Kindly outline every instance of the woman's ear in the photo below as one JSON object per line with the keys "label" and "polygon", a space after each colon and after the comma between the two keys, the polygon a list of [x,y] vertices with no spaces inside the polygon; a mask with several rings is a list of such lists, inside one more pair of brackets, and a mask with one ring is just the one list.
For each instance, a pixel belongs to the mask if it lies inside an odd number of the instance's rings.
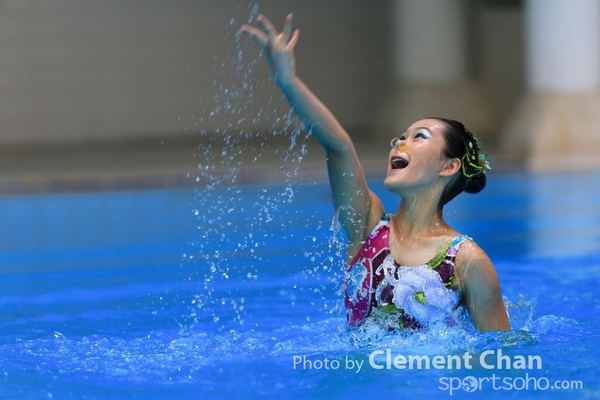
{"label": "woman's ear", "polygon": [[441,176],[452,176],[458,172],[461,168],[462,164],[460,159],[458,158],[451,158],[453,159],[448,159],[440,173]]}

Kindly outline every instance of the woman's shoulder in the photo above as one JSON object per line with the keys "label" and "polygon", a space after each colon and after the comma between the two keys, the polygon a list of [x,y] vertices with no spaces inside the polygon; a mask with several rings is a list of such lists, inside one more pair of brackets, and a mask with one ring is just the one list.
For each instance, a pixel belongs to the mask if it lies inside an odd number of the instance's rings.
{"label": "woman's shoulder", "polygon": [[469,238],[468,240],[464,240],[460,247],[460,251],[457,252],[455,260],[455,269],[462,286],[469,281],[477,281],[491,279],[489,278],[496,279],[497,274],[491,260],[487,254],[476,242]]}
{"label": "woman's shoulder", "polygon": [[463,234],[459,234],[455,237],[462,239],[460,240],[463,241],[462,249],[463,247],[466,252],[471,252],[482,255],[486,254],[485,252],[477,243],[473,238],[467,235]]}
{"label": "woman's shoulder", "polygon": [[489,263],[491,264],[491,260],[487,254],[471,237],[461,234],[457,234],[452,243],[457,248],[456,259],[456,263],[460,265],[473,265]]}

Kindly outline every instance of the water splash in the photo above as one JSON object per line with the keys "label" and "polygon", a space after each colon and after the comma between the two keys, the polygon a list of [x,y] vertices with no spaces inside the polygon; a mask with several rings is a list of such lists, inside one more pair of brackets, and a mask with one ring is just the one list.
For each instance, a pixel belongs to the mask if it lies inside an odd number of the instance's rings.
{"label": "water splash", "polygon": [[503,298],[505,307],[512,329],[517,330],[530,330],[534,319],[535,310],[537,303],[536,299],[527,301],[522,294],[518,294],[516,303],[511,302],[507,297]]}
{"label": "water splash", "polygon": [[[184,254],[182,264],[192,266],[188,279],[201,282],[200,292],[188,300],[190,312],[181,324],[188,325],[212,320],[223,331],[232,325],[239,326],[244,324],[245,296],[240,285],[231,284],[224,292],[216,293],[215,287],[224,287],[223,282],[246,283],[260,280],[265,259],[277,240],[286,237],[286,228],[302,219],[298,211],[290,207],[295,200],[298,169],[308,150],[306,141],[308,136],[270,77],[264,77],[264,58],[256,44],[238,34],[241,23],[253,23],[259,13],[258,5],[250,3],[246,7],[240,5],[238,15],[230,20],[225,27],[224,44],[226,53],[223,59],[216,59],[214,64],[213,107],[204,110],[200,123],[217,128],[200,130],[199,144],[195,157],[198,161],[198,169],[187,176],[197,185],[192,213],[198,232],[197,237],[191,244],[196,251]],[[256,93],[269,93],[267,104],[257,105]],[[282,182],[261,187],[244,185],[256,182]],[[260,125],[269,129],[256,129]]]}
{"label": "water splash", "polygon": [[[60,343],[52,343],[45,338],[10,346],[10,351],[29,353],[30,357],[48,360],[48,374],[58,365],[63,374],[90,371],[122,381],[149,380],[169,382],[201,381],[204,374],[216,365],[255,363],[264,360],[272,365],[282,362],[289,365],[293,356],[325,354],[332,358],[343,358],[347,355],[364,357],[374,350],[389,349],[396,353],[432,356],[469,353],[478,354],[486,350],[518,348],[538,344],[535,340],[519,331],[480,333],[470,327],[450,327],[440,324],[432,326],[426,331],[409,333],[384,331],[374,324],[365,324],[359,329],[349,329],[341,317],[331,317],[307,324],[295,324],[267,331],[251,329],[241,332],[232,329],[226,332],[212,333],[208,331],[199,331],[184,335],[180,332],[158,331],[139,338],[120,338],[86,337],[70,339],[60,335],[54,338]],[[554,318],[548,317],[553,321],[539,322],[540,327],[549,323],[556,327]],[[44,373],[44,364],[39,372]]]}
{"label": "water splash", "polygon": [[467,314],[458,326],[449,327],[442,323],[430,325],[427,330],[415,332],[397,331],[390,332],[387,328],[387,324],[382,324],[369,319],[358,328],[347,330],[347,338],[352,345],[358,349],[391,348],[410,354],[455,354],[467,352],[477,353],[492,349],[504,349],[528,347],[572,338],[577,326],[577,321],[548,314],[535,319],[536,299],[527,300],[524,295],[519,295],[514,303],[505,296],[504,301],[512,330],[504,332],[489,332],[483,333],[476,330]]}
{"label": "water splash", "polygon": [[[344,271],[346,266],[345,257],[347,246],[347,242],[345,234],[337,213],[335,214],[331,221],[326,235],[320,239],[326,240],[327,246],[321,249],[315,245],[318,240],[317,236],[311,236],[310,239],[313,243],[313,249],[304,253],[305,258],[309,261],[309,266],[304,272],[307,278],[313,283],[309,285],[309,290],[319,297],[319,301],[313,301],[311,305],[318,308],[326,315],[345,315],[345,306],[343,300],[343,285],[345,277]],[[321,226],[317,226],[317,230],[323,229]]]}

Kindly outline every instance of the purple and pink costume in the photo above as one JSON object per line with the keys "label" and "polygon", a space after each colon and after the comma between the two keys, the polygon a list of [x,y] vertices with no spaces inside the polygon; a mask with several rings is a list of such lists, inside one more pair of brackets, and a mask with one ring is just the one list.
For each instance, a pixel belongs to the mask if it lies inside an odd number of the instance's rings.
{"label": "purple and pink costume", "polygon": [[345,289],[345,300],[348,324],[352,326],[361,324],[376,307],[394,306],[401,315],[400,326],[404,328],[419,329],[434,321],[442,321],[453,326],[457,317],[464,312],[461,297],[454,280],[454,261],[461,244],[466,240],[471,240],[468,236],[462,235],[455,237],[447,247],[429,262],[417,267],[407,267],[399,265],[392,257],[389,244],[390,232],[390,218],[385,212],[380,221],[365,241],[360,251],[346,270]]}

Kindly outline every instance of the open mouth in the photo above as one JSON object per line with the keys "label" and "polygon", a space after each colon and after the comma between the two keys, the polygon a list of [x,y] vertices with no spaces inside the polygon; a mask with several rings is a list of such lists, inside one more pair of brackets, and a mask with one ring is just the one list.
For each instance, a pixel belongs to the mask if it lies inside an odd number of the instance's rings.
{"label": "open mouth", "polygon": [[401,157],[392,157],[391,162],[391,169],[402,169],[407,167],[409,163],[407,160]]}

